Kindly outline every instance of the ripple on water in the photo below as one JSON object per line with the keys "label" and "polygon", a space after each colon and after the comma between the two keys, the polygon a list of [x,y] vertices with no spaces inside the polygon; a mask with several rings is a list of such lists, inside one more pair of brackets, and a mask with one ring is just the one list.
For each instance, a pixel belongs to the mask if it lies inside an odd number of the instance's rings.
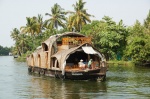
{"label": "ripple on water", "polygon": [[26,63],[18,62],[15,61],[13,57],[0,57],[0,71],[1,69],[0,76],[0,99],[13,99],[11,98],[18,99],[73,99],[80,99],[84,98],[91,99],[117,99],[136,98],[141,99],[150,98],[150,68],[145,67],[121,66],[109,66],[109,70],[107,73],[106,81],[105,82],[85,81],[62,80],[48,77],[36,75],[29,75],[27,71],[27,68]]}

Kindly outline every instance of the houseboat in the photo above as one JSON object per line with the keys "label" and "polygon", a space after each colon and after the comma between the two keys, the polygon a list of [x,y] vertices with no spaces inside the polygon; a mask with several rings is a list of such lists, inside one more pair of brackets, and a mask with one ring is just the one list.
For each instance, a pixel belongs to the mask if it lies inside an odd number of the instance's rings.
{"label": "houseboat", "polygon": [[[49,37],[46,41],[42,42],[41,46],[40,46],[30,55],[27,58],[28,71],[31,73],[39,73],[37,74],[44,75],[59,78],[63,79],[80,80],[105,80],[107,67],[106,68],[106,63],[104,57],[105,56],[101,53],[92,45],[91,38],[86,36],[79,33],[73,32],[66,32],[62,34],[57,34]],[[82,65],[81,63],[82,61]]]}

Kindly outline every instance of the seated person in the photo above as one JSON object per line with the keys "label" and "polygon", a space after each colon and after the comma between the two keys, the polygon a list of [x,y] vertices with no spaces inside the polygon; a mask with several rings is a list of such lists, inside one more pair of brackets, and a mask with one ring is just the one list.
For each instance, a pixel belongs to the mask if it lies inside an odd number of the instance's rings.
{"label": "seated person", "polygon": [[88,68],[91,69],[92,59],[90,59],[88,63]]}
{"label": "seated person", "polygon": [[82,58],[78,64],[81,69],[84,69],[85,67],[85,63],[84,65]]}

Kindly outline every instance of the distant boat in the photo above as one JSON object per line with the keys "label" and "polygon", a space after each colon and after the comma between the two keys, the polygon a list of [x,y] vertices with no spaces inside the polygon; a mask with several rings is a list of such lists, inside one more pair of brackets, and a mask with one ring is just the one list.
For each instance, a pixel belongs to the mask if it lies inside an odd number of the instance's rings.
{"label": "distant boat", "polygon": [[18,58],[18,55],[15,55],[12,57],[17,58]]}
{"label": "distant boat", "polygon": [[9,54],[9,56],[12,56],[13,55],[10,51]]}
{"label": "distant boat", "polygon": [[[79,80],[85,80],[96,79],[96,80],[100,79],[105,79],[107,69],[105,60],[102,54],[92,45],[91,38],[81,34],[73,32],[66,32],[68,33],[59,34],[51,36],[47,40],[42,43],[42,46],[38,47],[32,54],[27,57],[27,61],[28,67],[29,72],[33,73],[37,73],[43,75],[50,76],[58,78],[66,79]],[[82,58],[85,67],[84,68],[80,68],[78,63]],[[88,62],[91,58],[93,61],[90,68],[88,68]],[[74,61],[79,60],[76,62]]]}

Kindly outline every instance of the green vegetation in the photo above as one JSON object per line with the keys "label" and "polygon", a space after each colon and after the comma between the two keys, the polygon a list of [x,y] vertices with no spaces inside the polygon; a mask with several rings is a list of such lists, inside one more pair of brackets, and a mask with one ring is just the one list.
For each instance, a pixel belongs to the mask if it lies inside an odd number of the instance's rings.
{"label": "green vegetation", "polygon": [[131,61],[124,61],[112,60],[114,61],[111,60],[106,63],[111,64],[118,66],[119,65],[130,66],[134,66],[134,63]]}
{"label": "green vegetation", "polygon": [[68,23],[66,24],[68,24],[67,28],[70,30],[72,30],[80,32],[82,28],[86,23],[87,25],[87,22],[91,22],[90,17],[91,16],[93,15],[88,14],[86,11],[86,9],[84,9],[84,5],[87,3],[82,1],[82,0],[78,0],[80,1],[76,2],[75,6],[73,3],[74,10],[76,11],[70,11],[69,13],[71,14],[68,19]]}
{"label": "green vegetation", "polygon": [[26,18],[27,22],[25,26],[21,26],[20,29],[14,28],[11,32],[11,36],[15,42],[15,45],[12,50],[12,53],[23,57],[25,57],[21,59],[25,59],[26,55],[30,54],[33,51],[39,46],[41,45],[41,43],[52,35],[69,31],[79,32],[88,36],[92,38],[94,46],[100,50],[100,52],[104,53],[105,56],[107,60],[111,61],[112,60],[118,60],[122,63],[125,61],[131,61],[135,63],[141,63],[141,64],[145,63],[150,62],[150,13],[149,11],[148,15],[144,21],[144,25],[137,20],[133,26],[128,26],[124,25],[123,20],[121,20],[117,23],[110,17],[109,16],[105,16],[100,20],[95,20],[91,21],[90,17],[94,16],[86,12],[88,11],[84,8],[86,3],[82,1],[84,0],[80,0],[74,4],[73,5],[74,11],[65,11],[61,6],[56,3],[51,9],[51,13],[44,14],[50,17],[48,19],[44,21],[42,15],[35,16]]}
{"label": "green vegetation", "polygon": [[118,54],[122,56],[123,55],[123,51],[125,48],[126,42],[126,38],[129,33],[128,29],[126,29],[126,28],[123,24],[122,20],[118,23],[114,22],[110,17],[106,16],[105,16],[101,19],[103,20],[97,21],[93,21],[91,24],[85,25],[81,31],[81,33],[84,33],[89,36],[93,38],[93,42],[95,46],[96,47],[103,53],[104,53],[107,60],[116,59],[116,58]]}
{"label": "green vegetation", "polygon": [[12,48],[4,47],[0,45],[0,56],[10,55],[9,54],[10,50],[12,50],[10,49]]}

